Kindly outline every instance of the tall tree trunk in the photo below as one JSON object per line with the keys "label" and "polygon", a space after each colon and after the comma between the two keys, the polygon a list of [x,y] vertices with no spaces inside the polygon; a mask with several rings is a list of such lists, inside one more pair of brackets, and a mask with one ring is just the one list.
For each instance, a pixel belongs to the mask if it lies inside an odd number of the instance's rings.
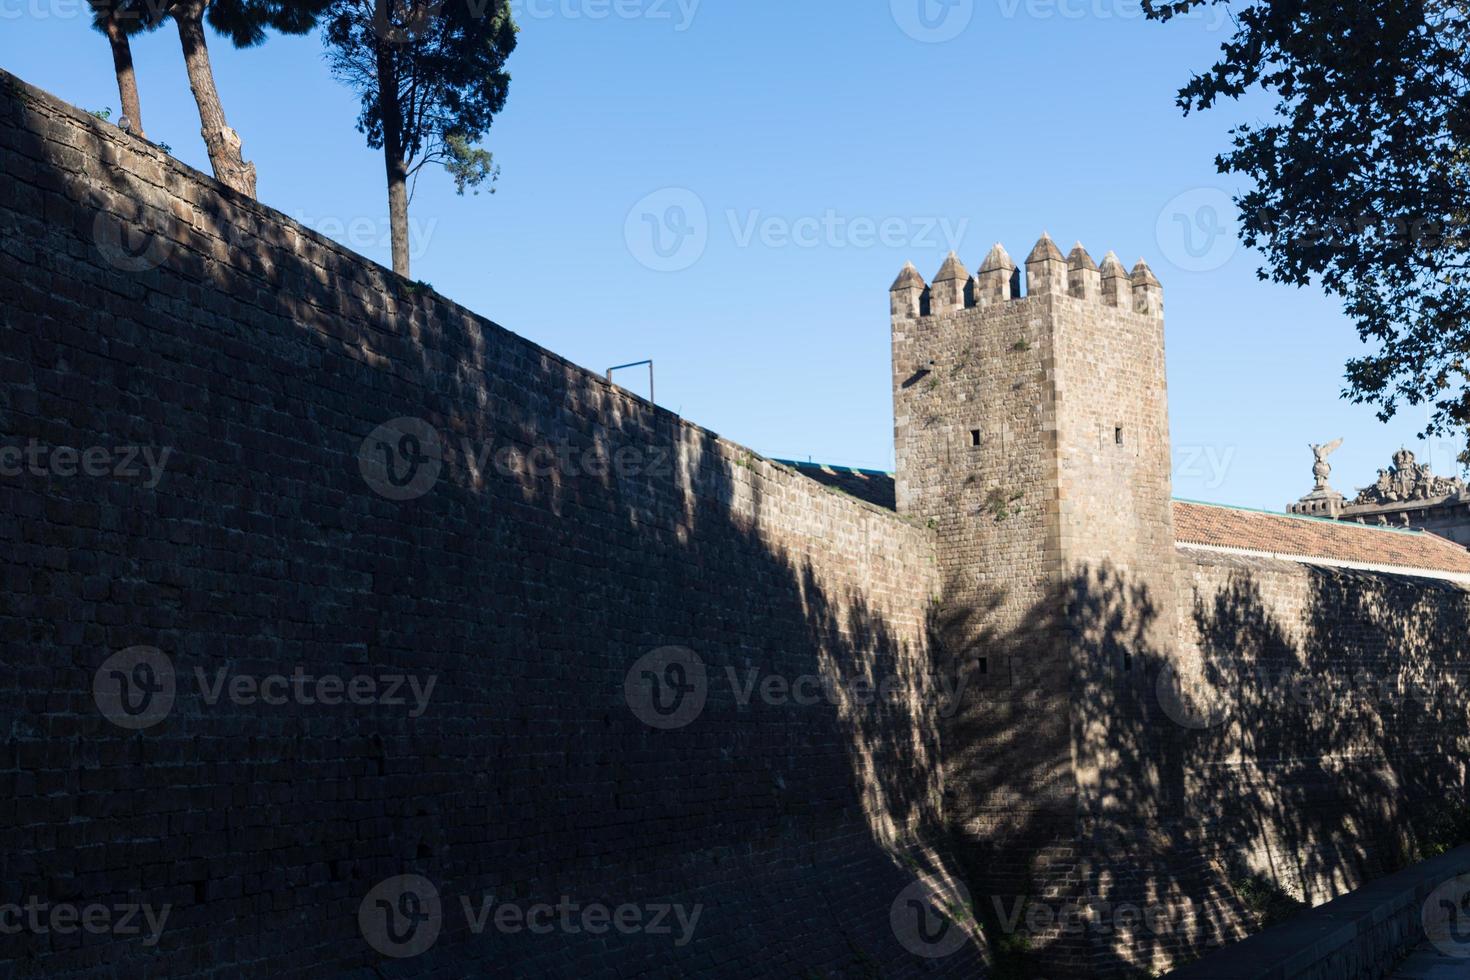
{"label": "tall tree trunk", "polygon": [[238,192],[254,198],[256,193],[256,173],[254,164],[243,160],[240,137],[227,124],[213,77],[203,25],[204,1],[195,0],[175,8],[174,17],[177,24],[191,89],[198,108],[202,134],[216,179]]}
{"label": "tall tree trunk", "polygon": [[130,131],[142,138],[146,138],[141,115],[141,109],[129,39],[114,17],[109,17],[105,24],[105,32],[110,43],[119,92],[121,114],[130,121]]}
{"label": "tall tree trunk", "polygon": [[385,160],[387,173],[392,261],[392,270],[403,277],[410,277],[410,263],[408,233],[407,167],[400,155],[389,151],[385,143]]}
{"label": "tall tree trunk", "polygon": [[392,267],[394,272],[405,277],[410,276],[410,263],[408,233],[408,199],[407,188],[408,166],[404,156],[403,112],[398,89],[396,68],[393,51],[385,40],[377,41],[376,64],[383,129],[383,142],[389,206]]}

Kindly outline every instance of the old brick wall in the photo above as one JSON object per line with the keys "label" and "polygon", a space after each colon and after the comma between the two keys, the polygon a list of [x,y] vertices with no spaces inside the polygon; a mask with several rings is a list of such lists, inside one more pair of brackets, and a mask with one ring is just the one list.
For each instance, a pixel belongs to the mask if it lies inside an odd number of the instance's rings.
{"label": "old brick wall", "polygon": [[[1124,750],[1112,736],[1115,714],[1139,710],[1131,692],[1173,635],[1174,550],[1161,290],[1145,265],[1128,274],[1111,254],[1100,269],[1080,246],[1066,259],[1045,235],[1021,270],[997,244],[973,278],[952,255],[929,285],[908,268],[892,286],[898,507],[901,513],[933,522],[939,531],[939,559],[944,585],[940,658],[975,675],[954,718],[944,720],[947,809],[974,883],[1002,903],[1041,901],[1055,907],[1090,900],[1110,866],[1095,845],[1161,816],[1136,745]],[[1026,930],[1047,969],[1085,973],[1110,956],[1093,936],[1044,925]]]}
{"label": "old brick wall", "polygon": [[1465,798],[1470,728],[1466,697],[1470,671],[1470,587],[1451,581],[1180,547],[1176,563],[1179,644],[1142,683],[1119,686],[1094,704],[1131,783],[1154,795],[1153,814],[1128,832],[1095,837],[1088,846],[1092,892],[1105,910],[1127,905],[1151,911],[1152,919],[1114,930],[1106,914],[1090,927],[1099,970],[1164,970],[1259,929],[1263,921],[1329,901],[1409,863],[1434,834],[1433,821]]}
{"label": "old brick wall", "polygon": [[[967,306],[961,293],[946,307],[895,309],[893,340],[898,512],[937,528],[944,603],[940,622],[946,668],[970,677],[961,710],[945,722],[947,813],[959,834],[979,841],[1045,837],[1035,826],[1062,822],[1069,830],[1075,805],[1069,741],[1070,678],[1056,640],[1060,605],[1053,588],[1058,560],[1054,391],[1051,385],[1055,319],[1051,297],[998,299],[976,306],[973,281]],[[929,291],[964,284],[965,269],[947,263]],[[990,277],[1009,281],[1010,272],[1000,267]],[[1025,740],[1012,741],[1007,734],[1025,728]]]}
{"label": "old brick wall", "polygon": [[1470,587],[1453,581],[1180,549],[1180,646],[1204,665],[1200,697],[1207,710],[1187,718],[1183,727],[1182,787],[1201,840],[1220,842],[1243,871],[1267,876],[1296,899],[1315,906],[1399,865],[1434,810],[1464,796],[1470,725],[1466,697],[1470,675]]}
{"label": "old brick wall", "polygon": [[[57,928],[0,930],[0,975],[244,973],[313,976],[373,967],[404,975],[647,976],[977,973],[984,950],[969,940],[947,957],[926,960],[889,917],[919,880],[947,890],[954,871],[930,831],[942,821],[938,732],[945,691],[930,666],[928,633],[939,588],[933,530],[830,491],[648,403],[186,169],[161,152],[0,73],[0,419],[3,423],[0,535],[8,552],[0,617],[0,808],[5,826],[0,902],[171,906],[159,941]],[[640,929],[471,927],[460,900],[497,907],[569,903],[701,910],[691,935]],[[390,961],[363,936],[377,884],[420,875],[442,902],[442,932],[422,953]],[[364,686],[359,702],[311,703],[270,678],[301,674]],[[410,678],[432,696],[398,705],[386,695],[390,677]],[[382,907],[411,921],[404,885]]]}

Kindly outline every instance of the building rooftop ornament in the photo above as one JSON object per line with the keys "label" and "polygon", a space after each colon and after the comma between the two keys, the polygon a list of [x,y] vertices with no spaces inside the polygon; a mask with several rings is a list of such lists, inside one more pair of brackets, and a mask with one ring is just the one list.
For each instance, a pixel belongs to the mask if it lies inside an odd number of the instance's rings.
{"label": "building rooftop ornament", "polygon": [[1459,478],[1434,476],[1429,465],[1418,463],[1413,452],[1403,448],[1395,454],[1391,468],[1380,470],[1376,483],[1362,489],[1351,502],[1328,485],[1331,468],[1327,458],[1343,444],[1341,439],[1324,445],[1313,445],[1315,490],[1287,507],[1289,513],[1384,527],[1427,530],[1463,545],[1470,546],[1470,488]]}
{"label": "building rooftop ornament", "polygon": [[1428,464],[1418,464],[1414,452],[1402,448],[1393,458],[1393,465],[1387,470],[1380,469],[1377,482],[1361,490],[1353,505],[1383,505],[1416,501],[1430,501],[1464,493],[1467,487],[1464,481],[1458,478],[1434,476]]}
{"label": "building rooftop ornament", "polygon": [[1287,507],[1288,513],[1299,515],[1333,518],[1338,517],[1345,503],[1344,496],[1331,488],[1329,481],[1332,467],[1328,461],[1329,456],[1342,446],[1344,440],[1340,438],[1329,443],[1321,444],[1308,444],[1314,455],[1313,473],[1316,487],[1308,494]]}
{"label": "building rooftop ornament", "polygon": [[1330,443],[1309,445],[1315,457],[1313,472],[1316,481],[1315,492],[1320,492],[1330,490],[1328,482],[1331,471],[1331,466],[1328,462],[1328,457],[1342,446],[1344,440],[1340,438]]}

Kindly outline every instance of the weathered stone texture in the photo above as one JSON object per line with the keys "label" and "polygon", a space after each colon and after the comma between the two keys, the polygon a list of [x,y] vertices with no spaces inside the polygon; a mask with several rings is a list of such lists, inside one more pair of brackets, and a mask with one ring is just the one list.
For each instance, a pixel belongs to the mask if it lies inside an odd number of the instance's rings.
{"label": "weathered stone texture", "polygon": [[[0,412],[7,445],[171,449],[162,480],[20,474],[0,480],[0,539],[5,543],[0,800],[2,900],[145,901],[175,907],[156,949],[119,936],[0,935],[0,973],[320,976],[378,967],[399,975],[619,976],[975,973],[978,946],[930,964],[901,947],[889,925],[890,905],[917,874],[949,875],[943,852],[924,836],[941,821],[937,729],[927,627],[938,585],[933,531],[836,493],[655,407],[181,166],[162,153],[0,73]],[[702,904],[693,942],[679,948],[668,935],[468,934],[458,897],[504,901]],[[421,717],[385,705],[207,704],[192,673],[288,674],[298,666],[314,674],[435,676],[438,685]],[[445,933],[428,953],[388,965],[358,934],[358,904],[380,878],[411,872],[431,878],[445,899]],[[179,688],[173,712],[152,729],[129,733],[106,722],[92,700],[93,675],[108,655],[137,644],[160,648],[176,665]],[[643,654],[672,644],[694,650],[708,669],[708,704],[685,728],[658,731],[637,720],[624,697],[625,675]],[[365,483],[358,452],[374,428],[399,416],[422,419],[442,440],[442,472],[422,497],[388,500]],[[739,697],[725,671],[739,677],[896,682],[899,699],[804,703]],[[493,465],[506,447],[533,460],[518,468]]]}

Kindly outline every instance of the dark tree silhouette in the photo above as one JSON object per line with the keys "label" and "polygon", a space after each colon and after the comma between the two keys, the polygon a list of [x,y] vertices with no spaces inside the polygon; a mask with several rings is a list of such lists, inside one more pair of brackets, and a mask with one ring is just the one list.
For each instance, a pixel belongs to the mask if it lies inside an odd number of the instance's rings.
{"label": "dark tree silhouette", "polygon": [[[1239,198],[1245,242],[1262,248],[1271,264],[1260,277],[1300,286],[1315,280],[1342,301],[1371,352],[1348,363],[1345,397],[1375,405],[1384,421],[1394,415],[1400,403],[1430,405],[1431,419],[1424,434],[1463,433],[1470,422],[1470,243],[1465,226],[1470,187],[1470,18],[1465,4],[1451,0],[1362,0],[1349,5],[1323,0],[1255,0],[1233,7],[1237,28],[1215,65],[1180,89],[1178,102],[1187,114],[1260,89],[1276,99],[1274,117],[1233,129],[1233,149],[1217,158],[1219,170],[1251,176],[1256,186]],[[1149,17],[1165,21],[1217,0],[1143,0]]]}
{"label": "dark tree silhouette", "polygon": [[458,191],[493,182],[498,172],[490,152],[477,145],[506,101],[510,77],[503,68],[517,41],[517,30],[507,0],[467,0],[446,4],[439,0],[336,0],[326,16],[325,37],[333,72],[361,95],[362,109],[358,125],[372,148],[383,149],[388,189],[393,271],[409,276],[408,207],[411,195],[410,181],[429,163],[441,164],[453,176]]}

